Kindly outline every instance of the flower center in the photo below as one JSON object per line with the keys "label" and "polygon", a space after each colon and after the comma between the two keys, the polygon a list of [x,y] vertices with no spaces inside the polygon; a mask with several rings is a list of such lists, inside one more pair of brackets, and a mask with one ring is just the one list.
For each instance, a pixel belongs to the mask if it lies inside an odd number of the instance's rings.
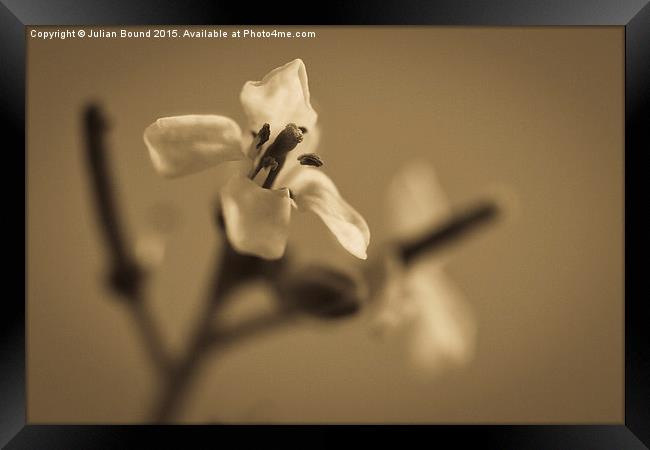
{"label": "flower center", "polygon": [[[268,169],[268,174],[262,186],[264,188],[270,189],[273,183],[277,177],[285,162],[287,154],[295,148],[303,139],[303,128],[291,123],[280,132],[273,142],[268,147],[254,168],[249,175],[249,179],[254,179],[262,169]],[[270,126],[266,123],[255,136],[256,142],[255,147],[259,151],[264,143],[269,139],[270,131]]]}
{"label": "flower center", "polygon": [[264,156],[276,158],[274,159],[278,160],[286,156],[286,154],[294,149],[303,139],[303,132],[299,127],[292,123],[290,123],[280,132],[273,143],[268,148]]}

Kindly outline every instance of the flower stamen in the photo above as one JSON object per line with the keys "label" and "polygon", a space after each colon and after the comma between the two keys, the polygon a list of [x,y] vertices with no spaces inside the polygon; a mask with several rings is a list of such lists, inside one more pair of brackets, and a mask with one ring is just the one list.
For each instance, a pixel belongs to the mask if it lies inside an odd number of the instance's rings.
{"label": "flower stamen", "polygon": [[[270,134],[270,125],[266,122],[257,133],[252,132],[253,138],[254,138],[249,151],[249,154],[252,160],[255,160],[258,156],[263,145],[269,140]],[[262,168],[265,167],[262,160],[260,160],[257,165],[250,170],[248,177],[252,180],[254,179]]]}
{"label": "flower stamen", "polygon": [[253,140],[250,146],[249,155],[253,160],[257,158],[263,145],[269,140],[270,134],[270,125],[266,122],[258,132],[252,132]]}
{"label": "flower stamen", "polygon": [[270,170],[274,170],[278,168],[279,164],[277,160],[274,157],[270,156],[265,156],[262,160],[262,166],[265,168],[270,168]]}
{"label": "flower stamen", "polygon": [[268,148],[266,152],[266,156],[271,156],[278,160],[286,156],[286,154],[294,149],[303,139],[303,134],[299,127],[292,123],[290,123],[280,132],[273,143]]}
{"label": "flower stamen", "polygon": [[279,165],[277,160],[271,156],[264,156],[260,161],[256,167],[250,172],[249,177],[253,181],[257,175],[263,168],[270,168],[270,170],[276,170]]}
{"label": "flower stamen", "polygon": [[[283,166],[287,156],[283,156],[279,163],[276,159],[276,164],[271,169],[267,177],[262,186],[263,188],[267,189],[271,188],[280,171]],[[268,156],[264,158],[269,158]]]}
{"label": "flower stamen", "polygon": [[268,141],[270,137],[270,125],[267,123],[265,123],[255,137],[257,141],[256,145],[254,146],[259,150],[262,146],[262,145]]}
{"label": "flower stamen", "polygon": [[297,159],[300,163],[302,165],[317,167],[323,166],[323,161],[320,156],[314,153],[301,154]]}
{"label": "flower stamen", "polygon": [[261,187],[269,189],[272,185],[284,164],[287,154],[295,148],[303,139],[302,131],[295,124],[290,123],[280,132],[274,141],[267,149],[264,155],[249,176],[253,180],[262,168],[270,167],[269,174]]}

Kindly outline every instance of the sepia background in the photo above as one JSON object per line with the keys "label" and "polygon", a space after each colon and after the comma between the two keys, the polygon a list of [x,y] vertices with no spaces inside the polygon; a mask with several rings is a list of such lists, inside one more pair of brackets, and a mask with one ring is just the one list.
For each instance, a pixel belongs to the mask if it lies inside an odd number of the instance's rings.
{"label": "sepia background", "polygon": [[[190,113],[223,114],[243,123],[244,116],[238,98],[242,85],[297,57],[306,63],[312,99],[322,128],[321,145],[327,171],[348,201],[364,215],[371,229],[370,256],[387,236],[385,221],[386,181],[403,164],[416,158],[433,164],[453,206],[483,198],[496,186],[506,186],[518,197],[518,216],[473,236],[456,249],[446,270],[474,309],[479,324],[475,355],[469,364],[426,377],[404,357],[404,342],[372,338],[365,315],[328,325],[309,320],[215,356],[197,379],[180,420],[184,422],[232,422],[621,423],[623,419],[623,82],[624,32],[622,28],[300,27],[318,34],[313,39],[73,39],[44,41],[28,38],[27,248],[27,410],[29,423],[143,423],[160,386],[149,366],[124,305],[105,289],[106,257],[95,217],[83,150],[81,110],[89,100],[101,101],[111,118],[111,161],[131,238],[147,236],[164,215],[168,224],[166,257],[150,283],[152,310],[170,348],[181,352],[210,276],[218,240],[211,209],[230,168],[225,166],[171,181],[155,174],[142,139],[143,130],[158,117]],[[292,245],[304,259],[319,258],[354,265],[315,217],[300,214],[292,224]]]}

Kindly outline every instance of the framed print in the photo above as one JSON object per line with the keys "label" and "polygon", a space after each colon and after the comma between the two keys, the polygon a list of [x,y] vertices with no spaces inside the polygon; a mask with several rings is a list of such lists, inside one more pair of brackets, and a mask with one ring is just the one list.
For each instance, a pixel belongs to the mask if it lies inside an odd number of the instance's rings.
{"label": "framed print", "polygon": [[2,2],[1,11],[3,119],[10,138],[5,152],[24,163],[24,297],[6,294],[3,332],[2,441],[9,448],[138,448],[156,441],[178,446],[219,437],[258,425],[302,425],[323,434],[346,424],[380,433],[403,428],[376,425],[426,425],[402,431],[499,448],[644,448],[649,442],[647,308],[640,282],[642,246],[636,242],[647,220],[639,214],[645,177],[640,159],[648,145],[650,8],[645,1],[519,2],[346,2],[293,13],[269,6],[254,10],[220,2],[116,4],[112,2]]}

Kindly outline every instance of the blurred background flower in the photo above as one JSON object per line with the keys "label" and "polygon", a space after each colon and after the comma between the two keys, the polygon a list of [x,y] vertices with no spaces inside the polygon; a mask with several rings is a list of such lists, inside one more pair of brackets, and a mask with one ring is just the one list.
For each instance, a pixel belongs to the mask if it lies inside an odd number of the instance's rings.
{"label": "blurred background flower", "polygon": [[[378,299],[372,300],[379,303],[374,331],[381,334],[392,334],[399,331],[408,335],[407,353],[417,366],[430,372],[442,371],[448,364],[464,364],[472,358],[475,346],[477,323],[475,315],[471,307],[445,272],[443,253],[437,248],[425,249],[413,261],[403,262],[397,252],[386,251],[382,262],[385,286],[377,290]],[[392,232],[390,236],[391,242],[408,242],[425,234],[434,232],[452,218],[452,210],[432,166],[424,160],[408,162],[397,170],[388,187],[386,219]]]}

